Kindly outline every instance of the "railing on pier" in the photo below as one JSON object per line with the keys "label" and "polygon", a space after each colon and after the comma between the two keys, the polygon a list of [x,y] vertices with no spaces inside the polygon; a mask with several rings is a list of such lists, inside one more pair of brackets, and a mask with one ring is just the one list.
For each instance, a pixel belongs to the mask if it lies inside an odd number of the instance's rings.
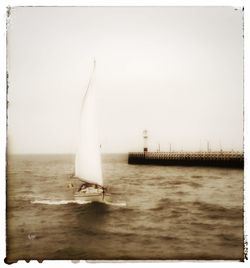
{"label": "railing on pier", "polygon": [[244,157],[243,153],[239,152],[228,152],[221,151],[217,152],[133,152],[129,153],[128,158],[128,164],[139,164],[162,165],[174,165],[195,166],[216,166],[225,167],[244,168]]}

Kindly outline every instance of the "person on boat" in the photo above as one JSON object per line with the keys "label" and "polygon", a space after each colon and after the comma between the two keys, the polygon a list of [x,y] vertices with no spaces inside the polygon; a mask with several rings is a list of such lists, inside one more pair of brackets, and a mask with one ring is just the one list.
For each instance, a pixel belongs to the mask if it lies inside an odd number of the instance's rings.
{"label": "person on boat", "polygon": [[78,190],[79,191],[87,190],[86,189],[87,185],[84,183],[82,184],[81,185]]}
{"label": "person on boat", "polygon": [[74,187],[73,183],[69,183],[68,186],[69,189],[74,188]]}

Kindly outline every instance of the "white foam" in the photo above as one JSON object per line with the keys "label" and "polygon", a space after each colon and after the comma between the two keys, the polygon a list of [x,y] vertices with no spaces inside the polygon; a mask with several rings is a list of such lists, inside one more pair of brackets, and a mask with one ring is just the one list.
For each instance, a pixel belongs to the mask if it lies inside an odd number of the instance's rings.
{"label": "white foam", "polygon": [[[51,200],[45,199],[43,200],[35,200],[30,202],[33,204],[38,204],[55,205],[61,205],[73,203],[78,204],[87,204],[92,202],[93,201],[89,201],[69,200]],[[126,202],[108,202],[104,201],[106,202],[102,202],[107,205],[114,206],[124,207],[126,206]]]}
{"label": "white foam", "polygon": [[126,202],[115,202],[117,203],[113,202],[104,202],[105,204],[113,206],[125,207],[127,205]]}
{"label": "white foam", "polygon": [[91,201],[87,201],[71,200],[35,200],[33,201],[30,202],[34,204],[39,204],[56,205],[61,205],[73,203],[82,204],[86,204],[91,203]]}

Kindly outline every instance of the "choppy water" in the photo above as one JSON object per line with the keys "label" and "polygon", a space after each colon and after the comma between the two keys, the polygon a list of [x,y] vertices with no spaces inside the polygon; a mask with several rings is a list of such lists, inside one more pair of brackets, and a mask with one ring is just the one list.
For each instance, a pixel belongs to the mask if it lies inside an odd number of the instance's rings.
{"label": "choppy water", "polygon": [[[115,197],[117,206],[98,204],[78,204],[73,201],[73,191],[68,186],[74,167],[74,156],[57,155],[49,156],[35,155],[37,156],[10,156],[8,165],[7,212],[7,257],[8,261],[36,259],[66,259],[70,260],[83,259],[228,259],[243,259],[243,170],[232,169],[193,167],[140,166],[127,164],[127,157],[123,155],[103,155],[103,171],[106,184],[111,186]],[[126,207],[122,206],[126,202]]]}

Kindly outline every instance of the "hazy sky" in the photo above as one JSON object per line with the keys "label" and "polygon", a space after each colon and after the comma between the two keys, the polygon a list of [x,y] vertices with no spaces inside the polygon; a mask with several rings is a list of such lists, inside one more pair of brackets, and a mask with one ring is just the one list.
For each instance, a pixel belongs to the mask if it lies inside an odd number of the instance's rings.
{"label": "hazy sky", "polygon": [[53,8],[25,7],[12,9],[8,30],[9,109],[8,133],[10,153],[75,153],[77,146],[77,137],[81,102],[90,76],[93,56],[97,63],[94,85],[97,89],[101,143],[103,152],[125,152],[143,149],[142,130],[147,129],[149,133],[149,149],[155,151],[159,142],[162,150],[168,150],[170,142],[174,150],[193,150],[206,149],[206,144],[209,140],[211,148],[215,150],[220,148],[220,144],[224,150],[242,149],[243,143],[243,42],[242,11],[227,7],[135,7],[131,8],[91,7],[61,7]]}

